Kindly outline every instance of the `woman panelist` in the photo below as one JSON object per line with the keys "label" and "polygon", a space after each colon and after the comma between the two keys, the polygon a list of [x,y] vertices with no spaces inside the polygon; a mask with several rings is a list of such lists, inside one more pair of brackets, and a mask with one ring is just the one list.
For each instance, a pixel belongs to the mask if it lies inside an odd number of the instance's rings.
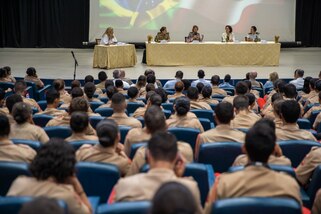
{"label": "woman panelist", "polygon": [[199,29],[197,25],[194,25],[192,29],[192,32],[190,32],[187,39],[189,40],[186,42],[190,42],[197,41],[201,42],[203,38],[201,36],[198,32]]}
{"label": "woman panelist", "polygon": [[256,26],[251,26],[250,33],[245,37],[245,41],[253,42],[251,41],[257,42],[261,41],[261,40],[259,36],[259,32],[257,32],[257,30]]}
{"label": "woman panelist", "polygon": [[168,31],[167,33],[167,28],[164,26],[160,28],[160,33],[159,31],[155,37],[154,41],[157,42],[161,42],[162,40],[166,40],[168,42],[170,41],[170,37]]}
{"label": "woman panelist", "polygon": [[235,37],[233,32],[233,28],[229,25],[226,25],[225,27],[225,31],[222,35],[222,42],[233,42],[235,41]]}
{"label": "woman panelist", "polygon": [[114,34],[113,28],[112,27],[108,27],[103,35],[101,39],[100,44],[104,45],[108,45],[117,43],[117,40]]}

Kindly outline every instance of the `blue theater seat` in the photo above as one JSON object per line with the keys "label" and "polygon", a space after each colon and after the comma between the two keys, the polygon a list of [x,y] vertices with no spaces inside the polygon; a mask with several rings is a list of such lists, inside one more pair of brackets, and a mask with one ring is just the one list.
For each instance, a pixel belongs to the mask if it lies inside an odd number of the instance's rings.
{"label": "blue theater seat", "polygon": [[140,107],[144,107],[145,106],[141,103],[132,102],[128,102],[127,105],[127,110],[128,114],[132,114],[133,113]]}
{"label": "blue theater seat", "polygon": [[89,119],[89,121],[91,125],[95,130],[97,125],[102,119],[103,121],[104,117],[98,116],[90,116]]}
{"label": "blue theater seat", "polygon": [[37,115],[33,115],[33,120],[36,126],[37,125],[41,127],[46,127],[47,123],[52,119],[55,117],[49,115],[43,114],[39,114]]}
{"label": "blue theater seat", "polygon": [[101,205],[97,208],[96,213],[97,214],[149,214],[151,203],[150,201],[136,201],[134,202],[122,202],[111,204],[107,204]]}
{"label": "blue theater seat", "polygon": [[72,131],[69,126],[48,126],[50,127],[45,127],[43,128],[44,130],[47,134],[49,138],[60,138],[65,139],[72,135]]}
{"label": "blue theater seat", "polygon": [[198,129],[188,128],[187,128],[172,127],[168,129],[168,133],[169,132],[174,135],[175,135],[178,141],[182,141],[187,143],[190,144],[190,145],[193,150],[194,151],[197,138],[200,132]]}
{"label": "blue theater seat", "polygon": [[21,144],[26,145],[30,147],[36,151],[38,151],[40,149],[41,145],[42,144],[38,141],[29,140],[23,139],[11,139],[14,144]]}
{"label": "blue theater seat", "polygon": [[73,147],[76,151],[77,150],[83,145],[87,144],[94,145],[99,144],[99,143],[98,141],[88,140],[81,140],[79,141],[75,141],[69,142]]}

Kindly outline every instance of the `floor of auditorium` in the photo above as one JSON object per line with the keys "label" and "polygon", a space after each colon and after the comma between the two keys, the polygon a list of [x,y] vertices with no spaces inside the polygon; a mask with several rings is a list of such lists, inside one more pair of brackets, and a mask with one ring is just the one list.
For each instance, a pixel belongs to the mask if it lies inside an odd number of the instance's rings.
{"label": "floor of auditorium", "polygon": [[[247,72],[254,70],[258,72],[258,78],[263,79],[268,78],[268,73],[275,71],[279,73],[280,78],[292,78],[294,69],[301,68],[305,70],[305,76],[317,76],[321,70],[321,48],[290,48],[281,50],[280,65],[275,67],[201,67],[185,66],[187,67],[150,67],[141,63],[143,50],[137,49],[137,63],[135,67],[125,69],[127,77],[135,79],[148,68],[155,69],[157,78],[162,79],[168,79],[172,78],[177,70],[182,70],[184,73],[184,78],[190,79],[197,78],[197,70],[201,68],[206,72],[207,79],[214,74],[220,75],[221,77],[228,73],[231,74],[232,78],[238,79],[243,78]],[[31,66],[35,67],[40,78],[51,79],[56,78],[73,79],[74,62],[70,51],[73,50],[78,60],[79,65],[77,69],[77,74],[76,78],[81,79],[90,74],[96,78],[98,73],[101,69],[92,68],[93,54],[93,49],[28,49],[6,48],[0,48],[0,67],[8,65],[11,66],[13,75],[19,77],[24,76],[26,68]],[[106,71],[111,78],[113,69]]]}

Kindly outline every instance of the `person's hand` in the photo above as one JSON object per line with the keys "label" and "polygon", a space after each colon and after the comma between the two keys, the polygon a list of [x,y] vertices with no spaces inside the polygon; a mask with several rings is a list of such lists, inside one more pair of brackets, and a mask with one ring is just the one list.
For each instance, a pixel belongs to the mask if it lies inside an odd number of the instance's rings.
{"label": "person's hand", "polygon": [[179,153],[177,160],[177,161],[175,165],[174,171],[177,177],[182,177],[185,171],[186,164],[186,160],[185,157],[180,154]]}
{"label": "person's hand", "polygon": [[123,150],[124,152],[124,145],[120,143],[118,143],[115,149],[116,153],[120,154]]}

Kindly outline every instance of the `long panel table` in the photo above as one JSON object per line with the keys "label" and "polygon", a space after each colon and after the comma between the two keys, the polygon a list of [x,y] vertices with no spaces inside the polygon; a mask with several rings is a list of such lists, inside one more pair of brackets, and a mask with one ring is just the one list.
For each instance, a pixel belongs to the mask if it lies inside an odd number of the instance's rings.
{"label": "long panel table", "polygon": [[110,46],[102,45],[96,45],[94,49],[93,66],[95,68],[105,68],[110,69],[115,68],[132,67],[136,65],[137,59],[135,46],[131,44],[125,44],[121,45],[108,45]]}
{"label": "long panel table", "polygon": [[253,66],[251,65],[260,66],[279,66],[280,50],[281,46],[280,43],[269,42],[263,43],[248,42],[232,43],[210,42],[195,43],[175,42],[171,42],[163,44],[157,43],[146,43],[146,53],[147,65],[154,66]]}

